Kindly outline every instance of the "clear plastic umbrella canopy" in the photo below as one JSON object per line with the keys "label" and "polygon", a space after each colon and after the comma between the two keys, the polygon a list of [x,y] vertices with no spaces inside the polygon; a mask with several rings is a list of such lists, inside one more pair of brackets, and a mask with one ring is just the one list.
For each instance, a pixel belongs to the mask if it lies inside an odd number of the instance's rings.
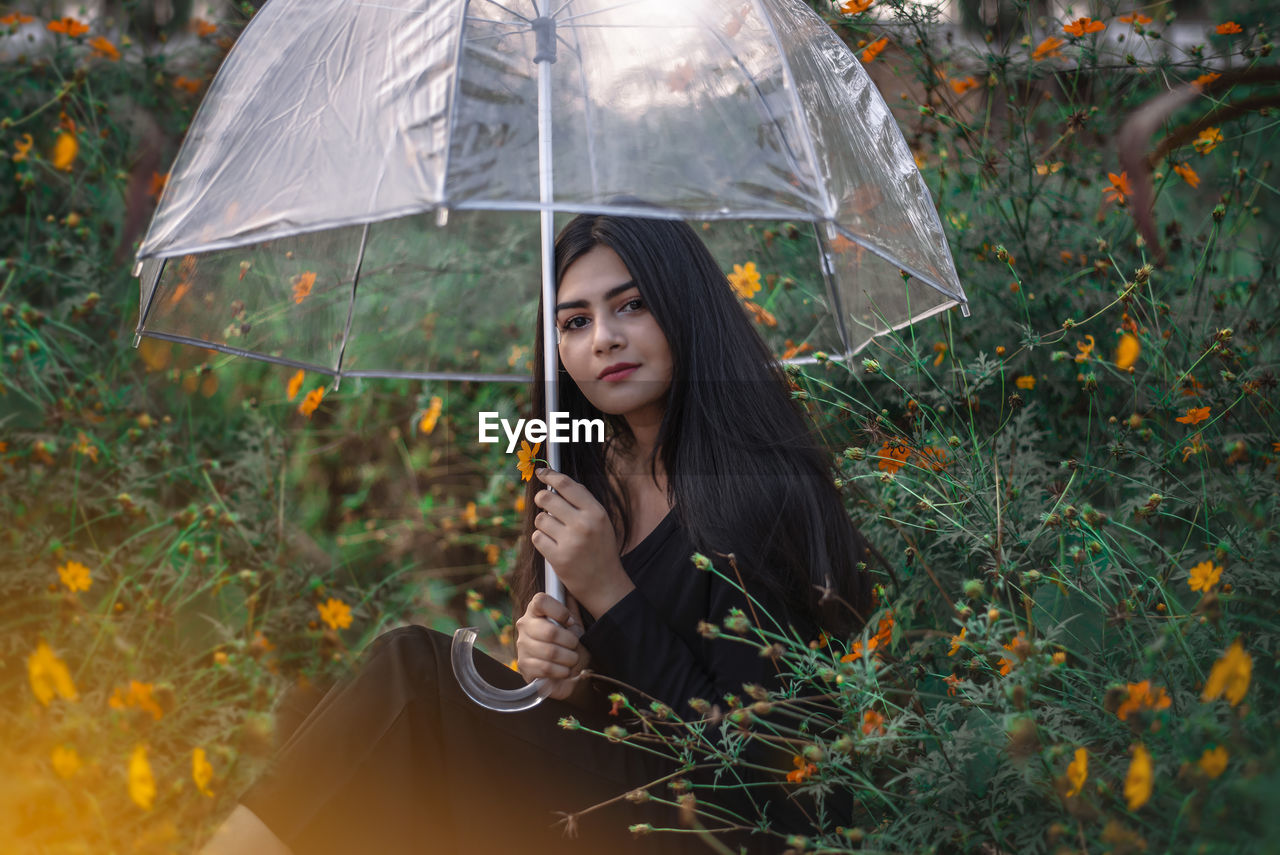
{"label": "clear plastic umbrella canopy", "polygon": [[[801,0],[271,0],[250,23],[215,77],[180,151],[139,256],[142,293],[139,333],[342,376],[528,379],[509,365],[510,343],[532,342],[546,234],[539,234],[539,215],[562,220],[576,212],[608,212],[709,221],[751,220],[799,231],[808,251],[753,298],[777,323],[761,329],[781,355],[786,340],[839,357],[853,355],[877,335],[966,302],[929,192],[888,107],[854,56]],[[754,257],[740,230],[716,226],[703,234],[726,268]]]}

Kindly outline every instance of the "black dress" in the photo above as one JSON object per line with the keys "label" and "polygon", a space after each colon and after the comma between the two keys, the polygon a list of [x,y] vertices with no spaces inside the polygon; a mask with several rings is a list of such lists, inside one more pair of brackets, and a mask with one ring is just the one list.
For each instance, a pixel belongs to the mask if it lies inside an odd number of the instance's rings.
{"label": "black dress", "polygon": [[[497,713],[476,705],[459,689],[450,665],[451,637],[420,626],[405,626],[380,635],[370,646],[356,671],[329,691],[276,755],[270,768],[240,799],[298,855],[329,853],[549,853],[708,852],[707,846],[692,833],[631,834],[630,824],[682,829],[676,808],[624,799],[575,817],[572,837],[559,819],[652,783],[678,769],[677,761],[558,725],[568,715],[597,731],[618,723],[638,732],[637,720],[611,714],[607,695],[618,687],[595,680],[593,701],[587,709],[548,699],[529,712]],[[584,613],[583,643],[592,655],[591,669],[629,684],[652,698],[628,694],[634,706],[645,710],[653,697],[666,702],[685,719],[697,718],[687,701],[698,697],[725,708],[724,694],[743,696],[743,683],[778,686],[774,666],[751,645],[701,637],[697,621],[721,622],[732,605],[747,611],[746,599],[728,584],[691,564],[692,547],[673,510],[621,563],[637,587],[597,620]],[[788,796],[794,785],[775,785],[790,767],[791,753],[753,749],[752,759],[766,759],[781,771],[763,778],[744,772],[743,780],[769,780],[765,788],[707,791],[695,785],[712,782],[709,772],[685,774],[702,803],[732,806],[752,822],[763,803],[776,829],[803,834],[813,810]],[[516,689],[526,681],[517,673],[485,654],[476,654],[476,670],[494,686]],[[780,837],[737,833],[716,836],[735,851],[780,852],[786,847]],[[655,797],[677,800],[665,782],[649,788]],[[718,824],[700,816],[706,828]]]}

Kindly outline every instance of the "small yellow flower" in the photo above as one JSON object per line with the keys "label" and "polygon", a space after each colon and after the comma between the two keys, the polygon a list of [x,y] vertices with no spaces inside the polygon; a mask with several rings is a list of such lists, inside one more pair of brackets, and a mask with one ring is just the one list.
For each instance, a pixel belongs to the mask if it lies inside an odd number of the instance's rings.
{"label": "small yellow flower", "polygon": [[304,381],[305,373],[303,370],[297,370],[295,374],[290,378],[287,384],[287,397],[289,401],[294,400],[298,394]]}
{"label": "small yellow flower", "polygon": [[1034,390],[1036,383],[1036,378],[1032,375],[1023,375],[1017,377],[1015,380],[1015,384],[1019,389],[1030,390]]}
{"label": "small yellow flower", "polygon": [[56,695],[73,702],[78,700],[78,695],[66,664],[55,655],[47,643],[43,640],[38,643],[36,651],[28,657],[28,674],[31,687],[40,703],[47,707]]}
{"label": "small yellow flower", "polygon": [[1241,642],[1237,639],[1222,656],[1213,665],[1202,695],[1202,701],[1208,702],[1224,696],[1232,706],[1238,705],[1247,692],[1251,680],[1252,657],[1243,650]]}
{"label": "small yellow flower", "polygon": [[77,561],[70,561],[58,567],[57,571],[63,584],[72,592],[88,590],[92,584],[92,580],[89,568]]}
{"label": "small yellow flower", "polygon": [[57,169],[63,171],[70,171],[73,164],[78,154],[79,146],[78,139],[74,133],[64,131],[58,137],[55,143],[52,155],[50,159],[53,166]]}
{"label": "small yellow flower", "polygon": [[1200,179],[1195,170],[1185,163],[1173,164],[1173,171],[1181,177],[1189,185],[1194,188],[1199,186]]}
{"label": "small yellow flower", "polygon": [[213,797],[214,793],[210,790],[208,786],[213,777],[213,769],[207,758],[205,749],[201,747],[193,748],[192,759],[192,776],[198,790],[207,797]]}
{"label": "small yellow flower", "polygon": [[1126,370],[1133,366],[1141,353],[1141,344],[1137,336],[1126,333],[1121,339],[1117,347],[1115,358],[1115,366],[1121,370]]}
{"label": "small yellow flower", "polygon": [[1223,141],[1223,136],[1220,129],[1216,127],[1203,129],[1192,143],[1195,150],[1202,155],[1210,153],[1219,144]]}
{"label": "small yellow flower", "polygon": [[31,149],[34,143],[33,137],[28,133],[24,133],[21,138],[14,142],[15,152],[11,156],[11,160],[15,162],[21,162],[27,160]]}
{"label": "small yellow flower", "polygon": [[1067,793],[1068,798],[1079,795],[1088,776],[1088,755],[1085,748],[1081,747],[1075,750],[1073,760],[1067,768],[1067,777],[1071,785]]}
{"label": "small yellow flower", "polygon": [[108,703],[111,708],[122,709],[129,707],[136,707],[150,713],[155,721],[163,717],[163,710],[153,696],[154,684],[131,680],[127,693],[120,686],[116,686]]}
{"label": "small yellow flower", "polygon": [[295,304],[301,304],[311,293],[313,289],[317,275],[314,271],[306,271],[295,277],[292,281],[292,298]]}
{"label": "small yellow flower", "polygon": [[967,628],[962,628],[961,632],[958,635],[952,636],[950,649],[947,655],[950,656],[954,656],[960,650],[962,643],[965,639],[967,634]]}
{"label": "small yellow flower", "polygon": [[1207,560],[1199,563],[1190,569],[1188,583],[1191,590],[1208,592],[1219,583],[1223,568]]}
{"label": "small yellow flower", "polygon": [[1091,335],[1085,335],[1085,341],[1076,343],[1078,352],[1074,359],[1078,363],[1082,363],[1089,359],[1095,346],[1095,338]]}
{"label": "small yellow flower", "polygon": [[134,749],[129,763],[128,778],[128,785],[130,797],[137,805],[145,810],[151,809],[156,793],[156,787],[150,764],[148,760],[146,747],[140,744]]}
{"label": "small yellow flower", "polygon": [[298,407],[298,412],[307,417],[309,419],[318,407],[322,400],[324,395],[324,387],[316,387],[307,393],[304,399]]}
{"label": "small yellow flower", "polygon": [[462,514],[462,520],[471,528],[475,528],[479,521],[477,510],[477,506],[474,501],[470,501],[466,505]]}
{"label": "small yellow flower", "polygon": [[518,458],[518,469],[520,472],[523,480],[531,480],[536,466],[534,462],[541,445],[540,441],[531,447],[526,440],[522,440],[521,447],[517,452]]}
{"label": "small yellow flower", "polygon": [[744,299],[751,299],[760,289],[760,275],[756,268],[754,262],[748,262],[744,265],[735,264],[733,271],[727,277],[734,290]]}
{"label": "small yellow flower", "polygon": [[486,544],[485,548],[486,560],[488,564],[495,564],[498,562],[501,552],[500,547],[496,544]]}
{"label": "small yellow flower", "polygon": [[82,765],[78,754],[73,747],[62,746],[56,746],[51,753],[51,759],[54,770],[62,779],[70,779]]}
{"label": "small yellow flower", "polygon": [[321,619],[333,629],[344,629],[350,626],[352,622],[352,617],[350,608],[343,601],[330,597],[326,603],[317,605]]}
{"label": "small yellow flower", "polygon": [[440,416],[442,411],[442,399],[438,396],[433,396],[430,400],[428,406],[419,421],[418,427],[419,431],[425,435],[431,434],[437,425]]}
{"label": "small yellow flower", "polygon": [[1217,779],[1225,770],[1230,756],[1224,746],[1218,746],[1211,749],[1206,749],[1198,761],[1198,766],[1210,779]]}
{"label": "small yellow flower", "polygon": [[1151,758],[1144,746],[1139,743],[1134,747],[1134,754],[1127,773],[1124,785],[1124,794],[1130,810],[1136,810],[1148,801],[1152,793],[1153,785],[1153,770]]}

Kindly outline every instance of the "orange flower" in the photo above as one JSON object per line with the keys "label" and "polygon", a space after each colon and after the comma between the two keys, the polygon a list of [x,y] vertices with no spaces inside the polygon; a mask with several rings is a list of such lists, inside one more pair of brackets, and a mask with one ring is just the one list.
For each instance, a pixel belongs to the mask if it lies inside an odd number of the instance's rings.
{"label": "orange flower", "polygon": [[1015,382],[1016,388],[1027,390],[1034,390],[1036,383],[1036,378],[1032,375],[1024,375],[1016,377]]}
{"label": "orange flower", "polygon": [[[1002,648],[1016,655],[1020,661],[1026,658],[1026,654],[1029,650],[1029,645],[1025,638],[1025,632],[1019,631],[1016,637]],[[998,665],[1002,676],[1007,676],[1011,671],[1014,664],[1013,660],[1003,657],[998,660]]]}
{"label": "orange flower", "polygon": [[941,471],[946,468],[947,462],[947,454],[945,450],[939,447],[933,446],[928,446],[921,449],[917,455],[921,466],[935,472]]}
{"label": "orange flower", "polygon": [[1225,696],[1233,708],[1243,700],[1251,681],[1252,665],[1252,657],[1244,651],[1241,641],[1237,638],[1229,648],[1213,665],[1202,694],[1202,702],[1209,702]]}
{"label": "orange flower", "polygon": [[1192,143],[1195,150],[1202,155],[1210,153],[1219,144],[1223,141],[1223,136],[1219,128],[1215,127],[1203,129]]}
{"label": "orange flower", "polygon": [[1138,683],[1127,683],[1127,695],[1125,700],[1116,711],[1116,715],[1125,722],[1130,714],[1142,710],[1160,710],[1168,708],[1171,704],[1171,700],[1163,687],[1158,687],[1153,690],[1149,679]]}
{"label": "orange flower", "polygon": [[866,653],[871,653],[886,647],[891,643],[892,629],[894,622],[892,613],[888,613],[879,623],[876,634],[867,641],[865,649],[861,641],[854,643],[850,652],[841,657],[840,662],[849,662],[858,660]]}
{"label": "orange flower", "polygon": [[1209,418],[1210,408],[1209,406],[1194,408],[1188,408],[1185,415],[1176,418],[1176,422],[1192,425],[1199,424]]}
{"label": "orange flower", "polygon": [[1202,441],[1202,434],[1196,433],[1191,438],[1191,442],[1183,448],[1182,461],[1185,462],[1192,456],[1203,452],[1206,448]]}
{"label": "orange flower", "polygon": [[1193,590],[1207,593],[1213,589],[1219,582],[1223,569],[1220,565],[1215,565],[1210,561],[1205,560],[1190,568],[1188,581],[1189,587]]}
{"label": "orange flower", "polygon": [[791,339],[787,339],[785,343],[786,347],[781,357],[784,361],[805,353],[813,349],[809,343],[803,343],[797,346]]}
{"label": "orange flower", "polygon": [[293,300],[296,304],[300,304],[311,294],[316,278],[317,274],[311,271],[307,271],[296,276],[292,281]]}
{"label": "orange flower", "polygon": [[149,184],[148,191],[148,195],[154,198],[158,198],[163,191],[167,183],[169,173],[161,174],[153,171]]}
{"label": "orange flower", "polygon": [[1088,756],[1086,748],[1080,747],[1075,750],[1073,760],[1067,768],[1067,778],[1071,785],[1066,794],[1068,798],[1077,796],[1081,791],[1088,776]]}
{"label": "orange flower", "polygon": [[1063,161],[1051,162],[1036,164],[1036,170],[1037,174],[1042,176],[1054,174],[1060,170],[1063,165]]}
{"label": "orange flower", "polygon": [[860,56],[861,61],[865,64],[874,61],[886,47],[889,41],[887,36],[876,40],[868,45],[862,52]]}
{"label": "orange flower", "polygon": [[1142,25],[1151,24],[1153,19],[1141,13],[1134,12],[1117,18],[1118,22]]}
{"label": "orange flower", "polygon": [[203,83],[198,79],[194,79],[180,75],[173,80],[173,87],[183,90],[190,94],[194,94],[198,92]]}
{"label": "orange flower", "polygon": [[937,355],[932,363],[935,367],[940,365],[943,361],[948,351],[948,345],[943,342],[936,342],[933,346],[933,350]]}
{"label": "orange flower", "polygon": [[1090,357],[1095,346],[1095,338],[1091,335],[1085,335],[1085,341],[1076,343],[1078,352],[1074,359],[1078,364],[1087,361]]}
{"label": "orange flower", "polygon": [[1087,34],[1098,32],[1105,30],[1106,26],[1103,22],[1094,20],[1088,17],[1081,17],[1068,24],[1063,26],[1063,31],[1075,37],[1081,37]]}
{"label": "orange flower", "polygon": [[1229,758],[1229,754],[1224,746],[1220,745],[1212,749],[1206,749],[1197,763],[1200,769],[1211,779],[1216,779],[1225,771]]}
{"label": "orange flower", "polygon": [[88,44],[92,50],[93,55],[98,56],[113,61],[118,61],[120,58],[119,50],[106,38],[99,36],[89,40]]}
{"label": "orange flower", "polygon": [[52,165],[57,169],[63,171],[70,171],[78,153],[79,145],[76,135],[72,132],[64,131],[57,138],[51,158]]}
{"label": "orange flower", "polygon": [[1200,183],[1200,179],[1195,170],[1185,163],[1173,164],[1173,171],[1181,177],[1188,184],[1194,188]]}
{"label": "orange flower", "polygon": [[1038,44],[1033,51],[1032,57],[1034,61],[1039,61],[1053,57],[1061,57],[1060,49],[1065,43],[1065,41],[1056,37],[1050,36]]}
{"label": "orange flower", "polygon": [[1201,75],[1193,81],[1193,85],[1199,88],[1203,88],[1220,77],[1220,73],[1209,72]]}
{"label": "orange flower", "polygon": [[861,729],[863,734],[867,736],[884,733],[885,717],[877,711],[869,710],[864,713]]}
{"label": "orange flower", "polygon": [[963,680],[956,675],[953,674],[946,677],[944,681],[947,685],[947,695],[950,697],[955,697],[957,688],[962,681]]}
{"label": "orange flower", "polygon": [[1128,370],[1135,363],[1141,352],[1141,344],[1139,339],[1134,335],[1126,333],[1121,339],[1117,347],[1115,358],[1115,366],[1121,370]]}
{"label": "orange flower", "polygon": [[322,400],[324,395],[324,387],[317,387],[309,391],[298,407],[298,412],[307,417],[309,419],[318,407]]}
{"label": "orange flower", "polygon": [[1103,193],[1105,201],[1109,202],[1114,201],[1120,204],[1124,203],[1127,197],[1131,192],[1127,176],[1127,171],[1122,171],[1119,175],[1108,172],[1108,179],[1111,186],[1104,188]]}
{"label": "orange flower", "polygon": [[77,561],[72,560],[58,567],[57,571],[62,582],[72,593],[82,590],[87,590],[91,587],[92,581],[91,572],[87,566]]}
{"label": "orange flower", "polygon": [[856,15],[866,11],[873,5],[874,0],[846,0],[840,7],[840,11],[846,15]]}
{"label": "orange flower", "polygon": [[317,604],[317,609],[322,620],[335,630],[348,628],[351,624],[352,620],[350,607],[340,600],[331,597],[323,604]]}
{"label": "orange flower", "polygon": [[89,26],[71,17],[64,17],[64,18],[48,22],[46,26],[47,30],[56,33],[64,34],[74,38],[81,36],[89,32]]}
{"label": "orange flower", "polygon": [[299,392],[304,381],[305,373],[303,370],[298,370],[290,379],[287,384],[287,396],[290,401],[294,400]]}
{"label": "orange flower", "polygon": [[23,136],[14,143],[15,151],[11,158],[14,162],[21,162],[27,159],[34,142],[33,137],[28,133],[24,133]]}
{"label": "orange flower", "polygon": [[978,81],[973,76],[969,76],[960,80],[952,79],[948,81],[950,86],[957,95],[963,95],[968,91],[979,86]]}
{"label": "orange flower", "polygon": [[799,755],[793,757],[793,763],[796,768],[787,774],[786,778],[788,782],[795,783],[801,783],[817,771],[817,766],[812,763],[808,763]]}
{"label": "orange flower", "polygon": [[131,680],[127,692],[122,686],[116,686],[108,702],[109,706],[114,709],[122,709],[135,707],[150,713],[154,719],[158,720],[163,717],[163,711],[153,696],[154,684]]}
{"label": "orange flower", "polygon": [[1234,21],[1229,21],[1215,26],[1215,32],[1220,35],[1224,35],[1237,34],[1243,31],[1242,27]]}
{"label": "orange flower", "polygon": [[1187,375],[1182,381],[1183,387],[1181,391],[1182,396],[1187,397],[1192,397],[1196,396],[1203,391],[1204,387],[1193,375]]}
{"label": "orange flower", "polygon": [[433,432],[437,424],[442,411],[442,399],[438,396],[433,396],[419,421],[418,428],[423,435],[428,435]]}
{"label": "orange flower", "polygon": [[904,464],[911,451],[907,445],[897,440],[893,440],[884,442],[875,456],[878,460],[878,469],[895,474]]}
{"label": "orange flower", "polygon": [[7,27],[13,27],[28,23],[34,22],[36,18],[17,12],[13,12],[0,18],[0,26]]}
{"label": "orange flower", "polygon": [[766,309],[751,301],[748,300],[743,303],[744,307],[752,316],[755,322],[768,327],[777,327],[777,322],[776,317]]}
{"label": "orange flower", "polygon": [[953,656],[960,650],[962,643],[965,639],[967,634],[967,628],[962,628],[960,635],[952,636],[950,649],[947,655],[949,656]]}
{"label": "orange flower", "polygon": [[217,32],[218,28],[215,24],[200,18],[193,18],[190,23],[191,29],[200,37],[207,37],[212,35]]}

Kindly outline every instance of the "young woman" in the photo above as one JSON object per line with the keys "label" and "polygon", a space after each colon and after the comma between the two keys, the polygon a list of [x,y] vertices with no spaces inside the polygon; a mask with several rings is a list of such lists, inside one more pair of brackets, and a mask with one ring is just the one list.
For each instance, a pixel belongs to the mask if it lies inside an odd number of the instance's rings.
{"label": "young woman", "polygon": [[[679,221],[582,215],[566,225],[556,242],[560,406],[574,418],[604,418],[609,428],[605,445],[569,444],[562,448],[562,472],[540,469],[528,486],[529,512],[516,573],[518,675],[486,656],[477,657],[477,668],[494,686],[515,687],[540,676],[553,682],[550,698],[526,713],[495,713],[477,706],[458,689],[449,664],[450,637],[418,626],[402,627],[376,638],[357,673],[327,695],[280,751],[272,768],[249,792],[204,852],[298,853],[707,851],[695,834],[630,835],[629,824],[687,827],[688,814],[654,804],[689,792],[717,818],[698,817],[704,828],[753,827],[762,813],[782,834],[806,832],[815,805],[788,798],[778,772],[762,775],[758,767],[789,768],[790,752],[751,739],[740,756],[742,788],[710,790],[714,769],[682,769],[671,758],[558,725],[568,715],[592,731],[631,723],[607,697],[619,690],[640,710],[659,700],[685,719],[697,718],[691,699],[727,710],[726,696],[782,685],[776,666],[758,647],[708,632],[737,608],[757,624],[806,640],[858,630],[870,609],[865,546],[842,507],[826,457],[789,394],[785,375],[755,331],[719,268],[692,228]],[[719,838],[753,852],[779,852],[785,837],[736,831]],[[696,550],[739,579],[754,600],[690,560]],[[548,559],[571,595],[563,605],[541,591]],[[824,807],[846,817],[851,794],[834,794]],[[536,407],[543,401],[540,357],[534,367]],[[610,680],[580,678],[586,668]]]}

